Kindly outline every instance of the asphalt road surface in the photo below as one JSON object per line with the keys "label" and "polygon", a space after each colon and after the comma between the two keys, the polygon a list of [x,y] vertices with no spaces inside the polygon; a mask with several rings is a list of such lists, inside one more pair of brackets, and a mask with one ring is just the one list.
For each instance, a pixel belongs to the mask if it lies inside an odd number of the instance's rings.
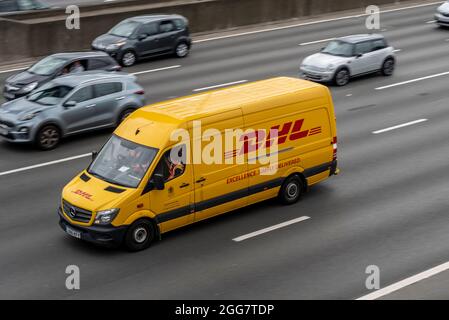
{"label": "asphalt road surface", "polygon": [[[118,250],[103,249],[71,238],[60,229],[56,212],[62,186],[90,163],[87,157],[13,173],[7,171],[83,154],[100,148],[112,131],[103,131],[68,139],[55,151],[39,152],[30,147],[0,143],[0,298],[63,298],[215,299],[355,299],[370,293],[365,286],[367,265],[379,266],[381,287],[389,285],[449,261],[449,129],[448,89],[449,85],[449,30],[441,29],[431,22],[436,5],[381,14],[382,32],[399,52],[397,72],[392,77],[370,76],[355,80],[343,88],[332,87],[338,126],[340,175],[316,186],[295,205],[282,208],[276,201],[268,201],[164,235],[162,240],[146,251],[132,254]],[[366,32],[363,16],[196,43],[189,57],[181,60],[170,58],[147,61],[129,69],[132,73],[180,65],[176,68],[138,74],[138,80],[146,88],[148,103],[189,94],[196,89],[242,80],[250,81],[277,76],[296,76],[301,58],[319,50],[324,43],[300,44],[334,37]],[[396,291],[394,298],[427,298],[430,292],[439,292],[447,299],[448,285],[431,279],[407,288],[414,292]],[[310,219],[239,242],[231,240],[236,237],[303,216]],[[81,288],[78,292],[65,289],[66,267],[73,264],[81,268]],[[415,124],[376,134],[372,132],[410,122]],[[11,73],[0,73],[1,82]]]}

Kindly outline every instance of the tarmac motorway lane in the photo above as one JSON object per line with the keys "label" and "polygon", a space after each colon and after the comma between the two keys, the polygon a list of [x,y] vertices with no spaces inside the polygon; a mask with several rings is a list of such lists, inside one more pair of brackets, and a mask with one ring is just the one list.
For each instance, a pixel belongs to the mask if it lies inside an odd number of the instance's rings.
{"label": "tarmac motorway lane", "polygon": [[[68,139],[57,149],[49,152],[39,152],[30,147],[0,144],[0,298],[114,299],[121,298],[153,299],[354,299],[369,293],[365,286],[367,266],[376,265],[380,268],[381,286],[385,286],[449,260],[448,169],[449,144],[447,90],[449,79],[449,64],[447,57],[449,30],[437,28],[431,21],[437,5],[431,5],[381,14],[382,32],[398,51],[398,67],[393,77],[367,76],[353,81],[344,88],[331,87],[336,109],[339,142],[338,155],[341,174],[314,187],[296,205],[281,207],[274,199],[169,233],[148,250],[134,254],[96,247],[70,238],[58,227],[56,211],[62,187],[89,163],[88,157],[8,174],[1,174],[11,170],[83,154],[99,148],[111,134],[111,129]],[[325,44],[298,45],[333,37],[366,32],[364,17],[359,17],[195,43],[191,55],[185,59],[159,59],[138,64],[127,71],[135,73],[146,91],[148,103],[189,94],[194,90],[242,80],[251,81],[281,75],[296,76],[302,58],[319,50]],[[428,297],[435,285],[435,292],[444,292],[441,282],[429,281],[393,297]],[[233,238],[303,216],[309,219],[239,242]],[[78,265],[81,272],[81,290],[69,291],[65,287],[67,265]],[[144,72],[176,65],[180,67],[152,72]],[[403,124],[409,125],[375,134],[379,131]],[[1,83],[10,73],[0,73]]]}

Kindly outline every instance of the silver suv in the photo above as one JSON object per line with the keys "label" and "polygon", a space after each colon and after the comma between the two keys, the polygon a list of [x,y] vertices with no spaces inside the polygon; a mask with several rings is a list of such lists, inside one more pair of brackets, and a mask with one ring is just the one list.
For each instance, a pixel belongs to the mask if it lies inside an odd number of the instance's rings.
{"label": "silver suv", "polygon": [[60,77],[53,80],[22,98],[5,103],[0,108],[0,137],[8,141],[16,143],[31,142],[35,143],[37,147],[43,150],[48,150],[57,146],[62,137],[101,128],[115,127],[136,109],[141,107],[145,104],[144,91],[142,87],[135,82],[135,76],[121,73],[100,72],[87,72]]}
{"label": "silver suv", "polygon": [[383,75],[388,76],[392,75],[394,71],[396,62],[395,51],[393,47],[389,46],[386,40],[382,35],[376,34],[363,34],[339,38],[331,41],[320,53],[314,54],[304,59],[300,68],[300,76],[313,81],[322,82],[329,82],[333,81],[337,86],[343,86],[347,84],[352,76],[353,77],[380,71]]}

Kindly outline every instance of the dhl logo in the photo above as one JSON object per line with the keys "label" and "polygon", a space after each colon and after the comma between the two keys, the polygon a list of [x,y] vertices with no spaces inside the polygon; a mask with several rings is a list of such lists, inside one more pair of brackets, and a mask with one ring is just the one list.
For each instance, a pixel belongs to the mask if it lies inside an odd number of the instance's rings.
{"label": "dhl logo", "polygon": [[[276,125],[270,128],[268,135],[268,137],[264,129],[253,131],[245,134],[240,137],[240,142],[243,142],[243,146],[240,151],[236,150],[225,152],[225,158],[230,158],[256,151],[263,147],[267,148],[271,147],[276,139],[279,146],[287,142],[286,140],[293,141],[319,134],[322,132],[321,126],[303,130],[304,119],[300,119],[293,122],[287,122],[282,125]],[[277,137],[270,137],[272,130],[277,130]]]}

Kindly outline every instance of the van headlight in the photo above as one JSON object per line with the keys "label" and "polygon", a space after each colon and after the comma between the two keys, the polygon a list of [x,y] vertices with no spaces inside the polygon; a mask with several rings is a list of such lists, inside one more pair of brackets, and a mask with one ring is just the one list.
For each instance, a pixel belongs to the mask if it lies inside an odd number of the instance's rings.
{"label": "van headlight", "polygon": [[33,82],[23,87],[22,91],[25,92],[30,92],[35,89],[38,85],[38,82]]}
{"label": "van headlight", "polygon": [[117,215],[119,211],[119,209],[115,208],[113,209],[111,209],[99,211],[97,212],[96,217],[94,223],[97,224],[103,225],[110,224],[114,219]]}

